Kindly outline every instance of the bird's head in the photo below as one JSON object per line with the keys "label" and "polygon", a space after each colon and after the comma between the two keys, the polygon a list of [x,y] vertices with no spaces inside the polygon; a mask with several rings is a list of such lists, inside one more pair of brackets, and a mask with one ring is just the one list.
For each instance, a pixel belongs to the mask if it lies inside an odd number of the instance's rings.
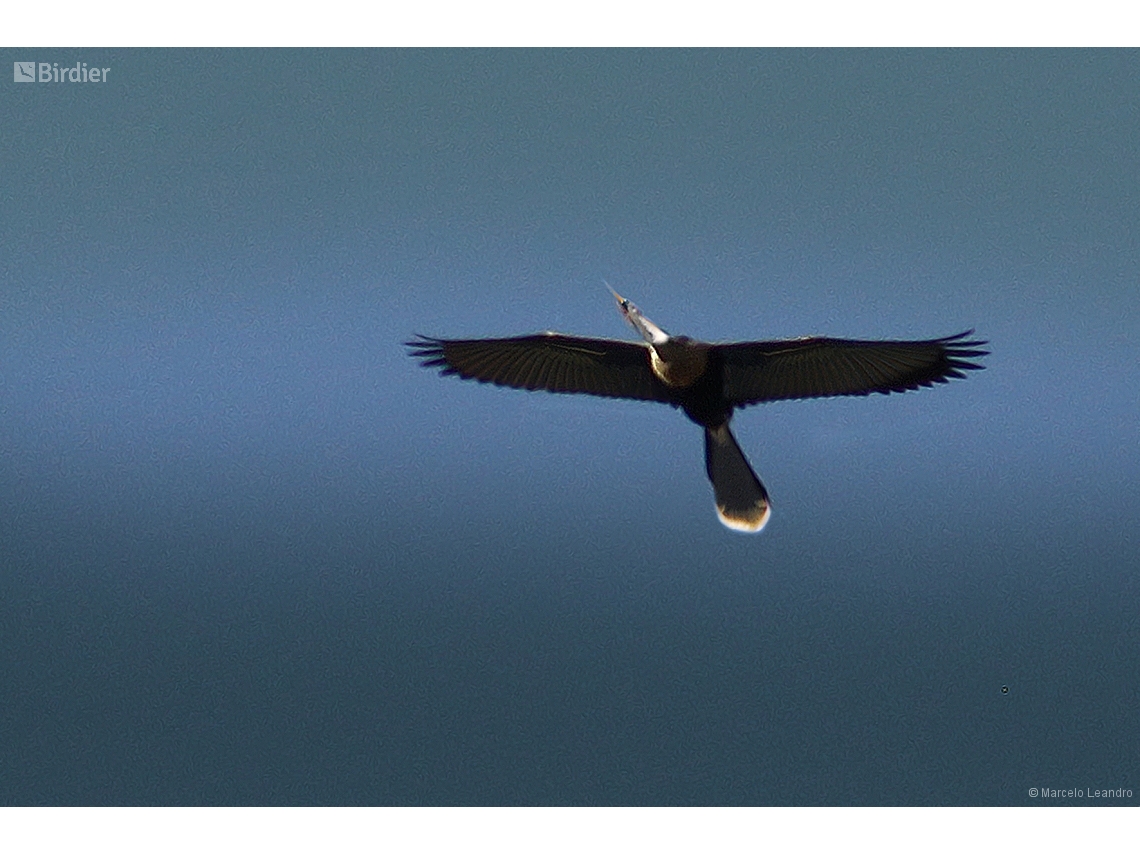
{"label": "bird's head", "polygon": [[606,283],[607,287],[613,295],[617,302],[619,310],[627,322],[631,324],[646,341],[651,344],[661,344],[669,340],[669,335],[646,318],[635,305],[619,294]]}

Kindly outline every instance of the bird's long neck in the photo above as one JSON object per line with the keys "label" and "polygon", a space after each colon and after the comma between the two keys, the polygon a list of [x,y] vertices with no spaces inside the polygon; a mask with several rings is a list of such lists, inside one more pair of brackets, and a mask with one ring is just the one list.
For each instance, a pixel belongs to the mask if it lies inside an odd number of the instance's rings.
{"label": "bird's long neck", "polygon": [[654,374],[669,387],[686,388],[694,384],[704,373],[708,365],[708,346],[683,336],[671,336],[643,315],[635,305],[613,292],[623,315],[649,345],[650,363]]}
{"label": "bird's long neck", "polygon": [[655,346],[664,344],[670,340],[670,336],[663,330],[643,315],[636,307],[631,304],[627,314],[629,321],[648,343]]}
{"label": "bird's long neck", "polygon": [[646,342],[654,346],[663,344],[669,341],[670,337],[667,333],[643,315],[638,308],[611,288],[611,292],[617,301],[620,310],[624,318],[634,327]]}
{"label": "bird's long neck", "polygon": [[709,357],[709,347],[701,342],[696,342],[684,336],[666,337],[664,342],[650,345],[650,361],[652,369],[661,381],[671,387],[687,388],[696,383],[704,374],[708,367]]}

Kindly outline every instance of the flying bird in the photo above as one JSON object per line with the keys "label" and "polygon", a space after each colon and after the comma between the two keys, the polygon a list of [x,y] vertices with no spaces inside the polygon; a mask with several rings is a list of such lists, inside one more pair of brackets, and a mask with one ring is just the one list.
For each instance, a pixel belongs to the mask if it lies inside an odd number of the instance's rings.
{"label": "flying bird", "polygon": [[909,391],[965,376],[964,371],[984,368],[973,360],[988,355],[987,342],[971,338],[973,330],[942,338],[914,341],[866,341],[813,337],[761,342],[711,343],[670,335],[644,316],[636,306],[612,290],[623,317],[641,334],[642,342],[576,337],[553,332],[510,338],[472,339],[439,339],[420,336],[406,343],[411,355],[444,374],[512,388],[661,402],[683,410],[691,420],[704,428],[706,472],[713,488],[717,513],[723,525],[740,532],[760,532],[770,517],[769,495],[728,428],[734,409],[768,401]]}

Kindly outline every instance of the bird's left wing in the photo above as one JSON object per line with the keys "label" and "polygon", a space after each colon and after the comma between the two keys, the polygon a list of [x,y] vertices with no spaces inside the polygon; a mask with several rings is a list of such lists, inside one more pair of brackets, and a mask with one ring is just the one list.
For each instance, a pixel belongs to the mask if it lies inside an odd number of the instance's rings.
{"label": "bird's left wing", "polygon": [[773,400],[878,393],[900,392],[964,377],[964,371],[980,369],[984,366],[970,360],[989,354],[981,348],[988,342],[971,339],[972,330],[957,335],[923,341],[861,341],[815,337],[781,341],[740,343],[716,345],[715,350],[723,357],[724,393],[729,403],[737,407]]}
{"label": "bird's left wing", "polygon": [[435,339],[421,336],[407,343],[412,355],[428,367],[440,367],[442,373],[513,388],[665,402],[670,402],[669,392],[651,371],[647,346],[623,341],[574,337],[554,332],[512,338],[461,340]]}

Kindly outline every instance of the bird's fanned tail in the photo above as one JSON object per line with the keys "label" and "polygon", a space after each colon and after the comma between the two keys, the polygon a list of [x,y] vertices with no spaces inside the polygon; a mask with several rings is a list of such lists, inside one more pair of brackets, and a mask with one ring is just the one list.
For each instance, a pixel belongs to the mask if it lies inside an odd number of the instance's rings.
{"label": "bird's fanned tail", "polygon": [[705,427],[706,470],[713,489],[718,516],[725,526],[736,531],[756,533],[763,529],[769,518],[771,509],[767,493],[763,485],[748,462],[726,423],[716,427]]}

